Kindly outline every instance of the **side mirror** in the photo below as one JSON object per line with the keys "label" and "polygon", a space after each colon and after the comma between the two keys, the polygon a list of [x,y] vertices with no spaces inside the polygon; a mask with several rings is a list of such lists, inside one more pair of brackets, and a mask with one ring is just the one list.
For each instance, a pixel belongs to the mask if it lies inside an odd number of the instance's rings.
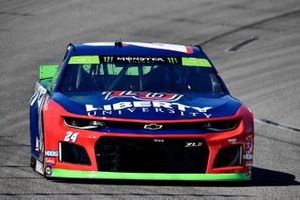
{"label": "side mirror", "polygon": [[42,81],[46,79],[52,79],[57,76],[58,70],[58,65],[40,65],[39,70],[39,80]]}

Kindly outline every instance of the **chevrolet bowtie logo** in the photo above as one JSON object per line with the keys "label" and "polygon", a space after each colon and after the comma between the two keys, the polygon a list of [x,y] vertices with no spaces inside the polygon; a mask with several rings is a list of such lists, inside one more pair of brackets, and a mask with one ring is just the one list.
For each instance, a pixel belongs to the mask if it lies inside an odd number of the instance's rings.
{"label": "chevrolet bowtie logo", "polygon": [[146,124],[145,126],[144,124],[144,129],[153,130],[158,130],[162,128],[163,126],[164,125],[152,124]]}

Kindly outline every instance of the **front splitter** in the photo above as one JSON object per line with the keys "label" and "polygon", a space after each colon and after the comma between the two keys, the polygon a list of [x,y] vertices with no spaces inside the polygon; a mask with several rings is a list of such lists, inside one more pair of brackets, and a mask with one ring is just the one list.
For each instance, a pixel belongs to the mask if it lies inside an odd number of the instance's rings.
{"label": "front splitter", "polygon": [[50,177],[57,178],[68,178],[91,179],[104,179],[127,180],[155,180],[178,181],[243,181],[250,180],[250,178],[247,174],[243,173],[226,173],[215,174],[195,174],[161,173],[138,173],[116,172],[89,171],[71,170],[59,169],[53,168]]}

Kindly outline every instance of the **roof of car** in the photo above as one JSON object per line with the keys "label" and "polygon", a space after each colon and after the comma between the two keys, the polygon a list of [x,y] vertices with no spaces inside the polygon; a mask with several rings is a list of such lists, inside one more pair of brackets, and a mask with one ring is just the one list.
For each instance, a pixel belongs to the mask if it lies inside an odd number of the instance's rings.
{"label": "roof of car", "polygon": [[179,57],[183,56],[188,57],[207,57],[203,51],[199,47],[193,46],[188,46],[172,44],[156,43],[129,42],[97,42],[95,43],[87,43],[71,45],[74,48],[70,48],[71,52],[71,55],[94,55],[121,56],[170,56]]}

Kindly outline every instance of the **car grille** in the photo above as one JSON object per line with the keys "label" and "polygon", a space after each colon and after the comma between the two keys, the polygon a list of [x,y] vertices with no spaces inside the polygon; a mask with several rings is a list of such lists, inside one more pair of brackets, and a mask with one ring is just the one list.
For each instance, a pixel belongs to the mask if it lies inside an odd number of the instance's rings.
{"label": "car grille", "polygon": [[95,147],[98,169],[99,171],[120,172],[129,172],[176,173],[205,173],[207,165],[209,151],[206,142],[200,139],[168,139],[138,138],[112,137],[102,137],[97,142]]}

